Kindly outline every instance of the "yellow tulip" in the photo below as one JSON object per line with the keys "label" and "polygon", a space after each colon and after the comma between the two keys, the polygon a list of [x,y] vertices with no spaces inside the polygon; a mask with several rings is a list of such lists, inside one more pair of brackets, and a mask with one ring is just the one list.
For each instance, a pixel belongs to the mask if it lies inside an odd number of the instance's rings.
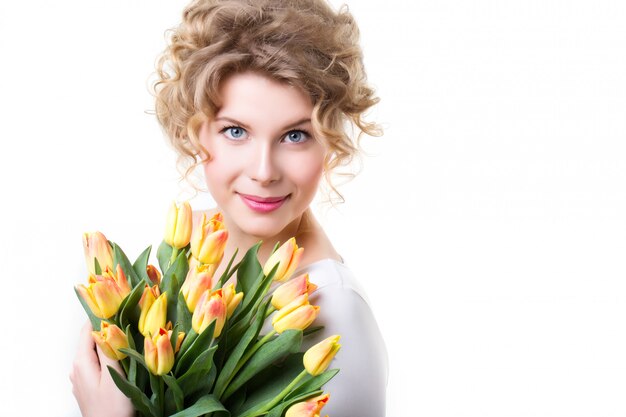
{"label": "yellow tulip", "polygon": [[140,332],[146,337],[156,334],[159,330],[159,328],[164,328],[166,324],[167,312],[167,301],[166,292],[161,294],[158,286],[151,287],[146,285],[142,296],[139,302],[139,304],[141,311],[138,326]]}
{"label": "yellow tulip", "polygon": [[159,328],[157,332],[150,337],[144,337],[144,355],[146,364],[151,373],[155,375],[163,375],[169,372],[173,367],[175,358],[174,355],[174,350],[170,341],[171,329],[169,332],[163,328]]}
{"label": "yellow tulip", "polygon": [[213,277],[216,267],[212,264],[201,264],[196,261],[192,261],[190,264],[190,268],[186,278],[181,288],[181,291],[186,302],[188,309],[192,314],[195,310],[198,302],[203,293],[207,290],[211,290],[214,284],[213,281]]}
{"label": "yellow tulip", "polygon": [[128,340],[126,334],[117,326],[102,320],[100,331],[91,331],[95,342],[106,356],[114,360],[120,360],[125,358],[128,356],[118,350],[122,348],[128,348],[129,346]]}
{"label": "yellow tulip", "polygon": [[305,273],[286,282],[275,289],[273,293],[271,302],[275,309],[281,309],[297,297],[304,294],[310,294],[317,289],[316,285],[309,282],[309,275]]}
{"label": "yellow tulip", "polygon": [[223,296],[223,291],[220,289],[212,293],[208,290],[203,293],[197,305],[192,317],[192,327],[196,333],[200,334],[206,329],[213,320],[216,320],[213,337],[216,338],[220,335],[226,320],[227,306]]}
{"label": "yellow tulip", "polygon": [[277,333],[281,333],[286,330],[291,329],[296,329],[303,330],[309,326],[315,319],[319,312],[319,306],[314,306],[309,303],[308,298],[308,294],[303,294],[276,312],[272,320],[272,322],[274,329]]}
{"label": "yellow tulip", "polygon": [[96,317],[103,319],[107,319],[116,314],[123,300],[130,292],[130,288],[121,267],[118,265],[116,276],[107,268],[104,275],[90,275],[87,286],[81,284],[76,287],[78,292]]}
{"label": "yellow tulip", "polygon": [[340,335],[333,335],[313,346],[306,351],[303,357],[304,366],[307,372],[312,376],[316,376],[324,372],[328,367],[330,363],[337,353],[341,346],[338,342]]}
{"label": "yellow tulip", "polygon": [[146,272],[149,278],[153,284],[157,285],[160,283],[162,276],[161,272],[153,265],[150,264],[146,266]]}
{"label": "yellow tulip", "polygon": [[227,318],[230,318],[234,312],[234,311],[243,299],[243,292],[236,293],[235,284],[231,283],[223,287],[223,297],[226,303],[227,307]]}
{"label": "yellow tulip", "polygon": [[272,254],[263,267],[263,272],[267,276],[276,264],[279,264],[278,268],[273,279],[280,282],[286,281],[293,273],[296,269],[298,265],[303,252],[304,248],[298,248],[294,237],[292,237],[281,246]]}
{"label": "yellow tulip", "polygon": [[192,210],[190,204],[185,201],[179,206],[173,201],[168,212],[164,237],[165,242],[174,248],[181,249],[189,244],[192,231]]}
{"label": "yellow tulip", "polygon": [[83,247],[88,270],[90,274],[94,275],[96,274],[95,267],[95,263],[94,259],[97,259],[100,266],[101,272],[105,271],[106,267],[113,268],[113,251],[106,237],[102,233],[97,231],[98,232],[92,232],[84,233],[82,237]]}
{"label": "yellow tulip", "polygon": [[321,409],[325,406],[329,399],[330,395],[328,394],[324,394],[311,398],[305,401],[296,403],[289,407],[284,417],[319,417],[320,415]]}
{"label": "yellow tulip", "polygon": [[201,221],[194,229],[191,238],[191,251],[193,256],[199,261],[204,264],[213,264],[217,265],[221,262],[228,237],[228,232],[224,227],[222,214],[217,212],[208,222],[206,219],[206,214],[203,214]]}

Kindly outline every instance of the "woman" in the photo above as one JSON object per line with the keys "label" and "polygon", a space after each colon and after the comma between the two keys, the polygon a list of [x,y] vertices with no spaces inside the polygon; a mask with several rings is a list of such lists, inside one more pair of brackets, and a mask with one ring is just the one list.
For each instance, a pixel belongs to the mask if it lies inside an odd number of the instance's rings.
{"label": "woman", "polygon": [[[350,161],[357,151],[357,146],[346,132],[347,124],[368,135],[378,135],[378,127],[363,120],[362,115],[378,101],[366,81],[356,23],[346,9],[334,12],[324,0],[227,1],[199,0],[191,3],[184,11],[182,23],[171,33],[170,42],[157,64],[158,80],[155,85],[157,118],[183,161],[191,162],[185,176],[202,163],[208,189],[218,206],[207,214],[221,211],[229,236],[224,258],[229,259],[237,247],[241,255],[260,240],[264,242],[259,251],[259,261],[264,264],[276,242],[284,242],[292,236],[304,251],[297,274],[306,272],[318,287],[310,302],[321,307],[315,325],[325,326],[304,348],[332,334],[341,334],[342,348],[331,366],[341,370],[324,388],[332,396],[323,413],[336,417],[345,416],[376,417],[385,416],[385,390],[387,378],[387,360],[385,346],[365,295],[309,208],[324,175],[333,192],[338,193],[330,182],[333,169]],[[72,374],[75,395],[84,416],[133,415],[130,403],[115,387],[105,368],[112,362],[96,351],[86,325]]]}

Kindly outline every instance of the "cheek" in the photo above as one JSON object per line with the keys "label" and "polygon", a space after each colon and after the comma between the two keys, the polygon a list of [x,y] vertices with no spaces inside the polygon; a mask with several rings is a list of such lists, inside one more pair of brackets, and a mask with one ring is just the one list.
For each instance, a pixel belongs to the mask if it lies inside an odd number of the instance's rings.
{"label": "cheek", "polygon": [[323,155],[319,154],[312,154],[308,155],[302,155],[301,157],[292,159],[289,163],[288,173],[294,182],[304,186],[309,186],[312,188],[316,189],[323,173]]}

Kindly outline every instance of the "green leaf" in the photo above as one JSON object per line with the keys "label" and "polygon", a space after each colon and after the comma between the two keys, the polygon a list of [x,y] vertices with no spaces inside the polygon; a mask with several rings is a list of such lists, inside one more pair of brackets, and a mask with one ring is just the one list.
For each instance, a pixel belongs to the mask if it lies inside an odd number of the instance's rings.
{"label": "green leaf", "polygon": [[223,396],[227,398],[257,374],[277,360],[284,357],[290,353],[294,353],[299,352],[303,338],[301,330],[286,330],[273,340],[264,344],[248,361],[229,385]]}
{"label": "green leaf", "polygon": [[121,348],[120,351],[126,354],[134,360],[143,366],[146,371],[150,372],[145,362],[143,355],[142,355],[137,351],[133,349],[127,348]]}
{"label": "green leaf", "polygon": [[214,391],[217,397],[220,398],[227,387],[227,385],[231,379],[239,361],[243,356],[252,341],[256,340],[264,322],[265,318],[265,312],[269,304],[270,300],[267,300],[262,306],[256,317],[254,322],[244,334],[228,357],[228,358],[217,378],[215,390]]}
{"label": "green leaf", "polygon": [[186,335],[192,330],[191,325],[192,315],[188,308],[182,292],[179,291],[178,294],[176,320],[179,326],[181,331],[185,332]]}
{"label": "green leaf", "polygon": [[122,268],[129,282],[131,288],[134,288],[138,283],[142,281],[136,273],[126,255],[120,247],[116,244],[112,243],[113,248],[114,268],[119,264]]}
{"label": "green leaf", "polygon": [[262,268],[258,260],[258,251],[262,243],[263,242],[259,242],[250,248],[246,253],[241,261],[237,270],[237,285],[238,291],[243,291],[246,295],[262,273]]}
{"label": "green leaf", "polygon": [[255,285],[250,289],[250,293],[245,295],[243,300],[236,313],[232,315],[233,324],[229,331],[230,335],[235,339],[239,339],[241,335],[247,328],[254,315],[258,313],[258,309],[269,289],[278,266],[278,264],[276,264],[265,278],[262,274]]}
{"label": "green leaf", "polygon": [[198,417],[208,413],[216,413],[211,415],[214,417],[229,417],[230,413],[224,407],[213,395],[207,395],[202,397],[192,406],[169,417]]}
{"label": "green leaf", "polygon": [[95,275],[100,275],[102,274],[102,270],[98,260],[95,256],[94,258],[94,271]]}
{"label": "green leaf", "polygon": [[179,351],[178,351],[176,355],[176,360],[178,364],[179,360],[186,352],[193,343],[198,336],[198,334],[192,329],[190,329],[188,333],[186,333],[185,337]]}
{"label": "green leaf", "polygon": [[221,288],[223,285],[232,275],[238,268],[240,264],[237,264],[232,270],[231,267],[237,254],[239,249],[237,247],[234,252],[225,269],[220,278],[216,283],[214,287],[215,288]]}
{"label": "green leaf", "polygon": [[201,353],[194,361],[185,374],[178,378],[177,380],[184,392],[192,392],[194,389],[195,381],[200,378],[204,377],[209,374],[210,369],[213,365],[213,356],[218,346],[214,346],[209,349]]}
{"label": "green leaf", "polygon": [[158,260],[160,271],[164,272],[168,269],[170,260],[172,254],[173,248],[168,244],[164,241],[162,241],[157,250],[157,262]]}
{"label": "green leaf", "polygon": [[192,343],[192,344],[179,360],[175,370],[175,375],[180,375],[185,372],[197,357],[203,352],[211,348],[211,342],[213,339],[213,335],[216,322],[214,319],[207,327]]}
{"label": "green leaf", "polygon": [[115,369],[110,366],[107,366],[113,380],[116,385],[131,401],[137,410],[147,416],[159,416],[159,411],[145,394],[135,386],[131,384],[118,373]]}
{"label": "green leaf", "polygon": [[138,304],[146,285],[142,282],[135,286],[131,292],[126,296],[120,305],[117,315],[117,321],[123,328],[132,323],[135,327],[139,317],[139,311]]}
{"label": "green leaf", "polygon": [[167,292],[167,302],[168,306],[167,317],[176,322],[177,307],[179,294],[181,286],[187,274],[189,267],[186,255],[186,251],[182,250],[177,256],[173,263],[164,274],[160,284],[161,293]]}
{"label": "green leaf", "polygon": [[89,319],[92,325],[94,331],[99,331],[101,326],[101,319],[95,316],[84,299],[83,298],[78,291],[78,290],[75,286],[74,288],[75,292]]}
{"label": "green leaf", "polygon": [[[128,381],[136,386],[137,378],[137,364],[136,360],[130,359],[130,363],[129,370],[127,377]],[[132,333],[130,324],[126,326],[125,333],[129,344],[129,348],[136,351],[136,347]]]}
{"label": "green leaf", "polygon": [[162,375],[163,379],[172,392],[173,394],[176,406],[176,411],[181,411],[184,406],[184,396],[183,392],[176,379],[170,375],[166,374]]}
{"label": "green leaf", "polygon": [[338,373],[340,369],[331,369],[327,370],[321,374],[316,376],[307,375],[298,386],[295,387],[285,398],[286,400],[301,395],[305,395],[309,392],[318,390]]}
{"label": "green leaf", "polygon": [[302,358],[304,353],[300,352],[288,356],[285,360],[273,364],[258,374],[246,384],[247,394],[247,398],[245,403],[239,410],[249,410],[260,404],[266,403],[272,400],[302,372],[303,368]]}
{"label": "green leaf", "polygon": [[146,270],[152,246],[151,245],[142,252],[133,265],[133,269],[138,276],[149,285],[152,286],[153,284],[148,275]]}

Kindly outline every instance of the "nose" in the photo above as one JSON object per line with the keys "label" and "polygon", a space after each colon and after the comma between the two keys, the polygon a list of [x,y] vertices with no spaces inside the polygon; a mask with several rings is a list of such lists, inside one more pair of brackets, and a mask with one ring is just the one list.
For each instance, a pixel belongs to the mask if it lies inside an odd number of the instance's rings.
{"label": "nose", "polygon": [[251,155],[248,155],[248,176],[254,181],[262,185],[268,185],[277,181],[280,177],[280,170],[270,143],[260,141],[257,145],[253,147]]}

